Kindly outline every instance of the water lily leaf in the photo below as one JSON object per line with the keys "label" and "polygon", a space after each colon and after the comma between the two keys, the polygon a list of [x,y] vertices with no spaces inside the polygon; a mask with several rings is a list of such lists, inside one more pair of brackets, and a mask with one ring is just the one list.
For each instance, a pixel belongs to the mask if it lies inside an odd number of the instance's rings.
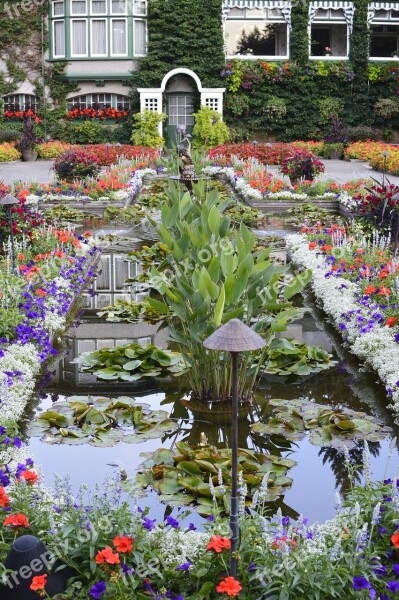
{"label": "water lily leaf", "polygon": [[215,467],[216,466],[207,460],[202,460],[196,459],[195,462],[202,470],[211,473],[218,475],[218,469]]}
{"label": "water lily leaf", "polygon": [[190,475],[198,475],[202,476],[203,472],[199,466],[194,462],[184,461],[183,461],[179,463],[179,469],[186,473]]}
{"label": "water lily leaf", "polygon": [[183,506],[191,504],[194,500],[194,496],[189,494],[181,493],[176,492],[172,494],[163,494],[159,496],[159,500],[165,504],[172,507],[176,507]]}
{"label": "water lily leaf", "polygon": [[154,488],[156,484],[157,489],[163,494],[174,494],[181,491],[182,490],[182,486],[174,479],[170,478],[166,478],[162,480],[154,483]]}
{"label": "water lily leaf", "polygon": [[127,371],[133,371],[142,364],[142,361],[138,359],[133,360],[129,361],[123,365],[123,369]]}
{"label": "water lily leaf", "polygon": [[345,430],[351,430],[355,429],[355,426],[353,422],[349,420],[340,419],[337,417],[335,417],[334,420],[335,425],[340,429]]}
{"label": "water lily leaf", "polygon": [[68,419],[63,415],[53,410],[49,410],[42,413],[40,415],[40,419],[43,421],[47,421],[53,426],[60,427],[68,424]]}
{"label": "water lily leaf", "polygon": [[119,373],[119,371],[114,368],[106,367],[108,368],[103,369],[99,369],[95,371],[96,376],[100,379],[109,380],[113,380],[118,379]]}
{"label": "water lily leaf", "polygon": [[110,447],[122,440],[123,434],[121,431],[113,430],[106,431],[97,433],[95,437],[89,440],[89,444],[93,446],[100,447]]}
{"label": "water lily leaf", "polygon": [[141,373],[133,374],[122,372],[120,374],[119,372],[118,378],[124,381],[132,382],[140,380],[142,377]]}

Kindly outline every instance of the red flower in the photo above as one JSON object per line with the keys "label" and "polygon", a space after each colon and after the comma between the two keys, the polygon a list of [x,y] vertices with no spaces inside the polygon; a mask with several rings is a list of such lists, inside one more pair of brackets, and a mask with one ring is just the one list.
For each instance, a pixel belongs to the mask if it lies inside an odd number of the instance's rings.
{"label": "red flower", "polygon": [[36,290],[36,295],[41,296],[46,296],[47,294],[48,293],[40,288]]}
{"label": "red flower", "polygon": [[386,296],[391,294],[391,290],[388,288],[384,286],[381,286],[379,290],[379,295]]}
{"label": "red flower", "polygon": [[29,528],[29,524],[25,515],[20,513],[19,514],[13,515],[10,516],[6,518],[3,524],[5,526],[12,525],[10,526],[19,527],[24,527]]}
{"label": "red flower", "polygon": [[223,579],[220,584],[216,587],[216,591],[220,593],[226,593],[229,598],[232,597],[238,596],[242,588],[239,582],[231,576],[228,576]]}
{"label": "red flower", "polygon": [[391,536],[391,541],[395,548],[399,548],[399,533],[396,533]]}
{"label": "red flower", "polygon": [[376,292],[378,290],[375,287],[370,285],[365,288],[365,295],[371,295],[371,294]]}
{"label": "red flower", "polygon": [[317,243],[315,242],[310,242],[309,245],[309,249],[312,250],[317,246]]}
{"label": "red flower", "polygon": [[396,324],[397,320],[397,318],[395,317],[389,317],[386,321],[386,325],[389,327],[391,327]]}
{"label": "red flower", "polygon": [[113,543],[118,552],[122,553],[123,554],[127,554],[131,552],[133,548],[133,540],[131,537],[127,536],[122,537],[122,539],[119,535],[114,538]]}
{"label": "red flower", "polygon": [[30,585],[30,589],[34,591],[43,590],[44,590],[47,580],[48,574],[33,577],[32,581]]}
{"label": "red flower", "polygon": [[10,499],[7,495],[4,488],[2,487],[0,487],[0,506],[6,508],[8,507],[10,503]]}
{"label": "red flower", "polygon": [[110,564],[119,564],[120,562],[119,554],[113,552],[112,548],[108,546],[103,550],[98,552],[96,556],[96,563],[99,564],[107,563]]}
{"label": "red flower", "polygon": [[213,550],[217,553],[220,553],[225,549],[230,551],[231,545],[230,539],[216,535],[214,535],[211,539],[207,546],[207,550]]}
{"label": "red flower", "polygon": [[38,479],[38,475],[34,472],[29,470],[25,470],[20,476],[18,479],[19,482],[23,478],[28,484],[32,484],[36,483]]}

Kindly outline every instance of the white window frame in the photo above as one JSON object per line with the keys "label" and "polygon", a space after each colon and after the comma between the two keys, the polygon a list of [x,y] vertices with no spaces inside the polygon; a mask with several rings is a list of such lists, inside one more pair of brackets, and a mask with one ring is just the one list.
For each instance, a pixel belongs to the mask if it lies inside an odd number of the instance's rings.
{"label": "white window frame", "polygon": [[[142,57],[147,55],[148,35],[148,33],[147,20],[142,18],[134,18],[133,21],[133,56]],[[139,21],[144,23],[145,27],[145,50],[144,54],[139,54],[135,52],[135,25],[136,21]]]}
{"label": "white window frame", "polygon": [[132,0],[133,6],[133,15],[134,15],[138,17],[146,17],[148,13],[148,4],[147,0],[144,0],[144,13],[139,13],[135,11],[135,0]]}
{"label": "white window frame", "polygon": [[[65,9],[64,0],[54,0],[52,3],[52,17],[57,19],[61,18],[65,16]],[[61,14],[55,14],[55,5],[58,5],[61,4],[63,8],[63,10]]]}
{"label": "white window frame", "polygon": [[[88,35],[88,19],[86,18],[73,18],[75,19],[71,19],[70,36],[70,56],[73,58],[87,58],[88,56],[88,42],[89,44]],[[85,23],[86,35],[86,46],[85,53],[83,54],[73,54],[73,23],[77,21],[82,21]]]}
{"label": "white window frame", "polygon": [[[254,55],[248,54],[244,55],[236,54],[226,54],[226,60],[240,59],[243,60],[261,60],[265,59],[272,60],[284,60],[289,58],[290,50],[291,12],[293,3],[289,0],[282,2],[277,0],[269,2],[265,1],[265,6],[260,8],[264,8],[266,12],[266,18],[251,16],[247,17],[247,11],[255,7],[245,2],[239,3],[235,0],[227,0],[223,6],[223,36],[226,41],[226,25],[227,21],[240,21],[244,23],[247,21],[258,21],[262,26],[268,24],[285,24],[287,29],[287,50],[286,54],[270,55]],[[274,8],[278,8],[283,10],[283,16],[270,19],[267,11]],[[244,11],[242,16],[238,15],[229,17],[231,8],[240,8]],[[285,10],[288,14],[285,19]]]}
{"label": "white window frame", "polygon": [[[108,57],[109,55],[108,36],[109,38],[108,32],[108,28],[109,24],[107,18],[99,18],[95,17],[95,18],[90,19],[90,56],[93,57]],[[105,53],[103,54],[95,54],[93,50],[93,25],[94,21],[101,21],[105,22]]]}
{"label": "white window frame", "polygon": [[[399,11],[399,3],[389,3],[373,2],[369,5],[368,24],[369,30],[372,25],[384,25],[399,26],[399,18],[392,19],[391,12],[392,10]],[[399,61],[399,48],[398,50],[398,57],[396,58],[391,56],[383,57],[374,57],[369,54],[369,61],[395,62]],[[389,13],[388,18],[384,20],[380,17],[374,20],[374,14],[375,10],[385,10]]]}
{"label": "white window frame", "polygon": [[[337,3],[332,0],[326,3],[322,6],[318,6],[317,9],[328,10],[332,11],[333,14],[335,10],[343,10],[345,15],[335,19],[333,18],[327,19],[315,18],[311,18],[312,10],[313,9],[312,4],[317,6],[318,2],[310,2],[309,7],[308,37],[309,41],[308,51],[309,60],[344,61],[349,60],[351,27],[352,27],[352,19],[348,23],[347,16],[348,12],[353,17],[354,7],[353,2],[343,3]],[[311,33],[312,25],[326,25],[330,26],[339,25],[346,25],[346,55],[342,56],[330,55],[332,56],[320,55],[311,55]]]}
{"label": "white window frame", "polygon": [[[78,17],[82,18],[88,15],[88,0],[84,0],[85,1],[85,12],[83,13],[74,13],[73,10],[73,0],[68,0],[70,3],[70,12],[71,16]],[[80,1],[84,1],[82,0],[80,0]]]}
{"label": "white window frame", "polygon": [[[110,23],[110,50],[109,55],[113,57],[115,57],[128,56],[128,52],[129,42],[128,38],[129,34],[128,19],[126,18],[119,18],[115,17],[117,18],[111,18],[109,19]],[[115,21],[124,21],[125,23],[126,28],[125,43],[125,52],[122,54],[118,54],[113,52],[113,22]]]}
{"label": "white window frame", "polygon": [[109,0],[110,5],[109,8],[109,15],[112,16],[116,17],[119,16],[126,16],[128,13],[128,0],[124,0],[125,4],[125,8],[124,12],[120,12],[114,13],[113,10],[113,1],[111,0]]}
{"label": "white window frame", "polygon": [[[52,56],[55,58],[65,58],[66,54],[66,36],[65,19],[57,19],[52,21]],[[63,28],[64,34],[64,53],[62,54],[56,54],[55,52],[56,48],[55,43],[56,38],[55,35],[55,28],[57,23],[61,23]]]}
{"label": "white window frame", "polygon": [[105,12],[101,13],[95,12],[93,8],[93,4],[95,0],[90,0],[90,15],[97,17],[97,16],[106,17],[108,16],[108,9],[107,0],[105,0]]}

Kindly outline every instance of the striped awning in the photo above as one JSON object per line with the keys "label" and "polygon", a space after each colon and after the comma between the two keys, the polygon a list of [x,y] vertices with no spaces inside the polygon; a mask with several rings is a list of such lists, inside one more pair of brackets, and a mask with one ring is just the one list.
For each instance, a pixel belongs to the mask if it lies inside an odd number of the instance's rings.
{"label": "striped awning", "polygon": [[341,0],[317,0],[311,2],[309,6],[309,19],[311,23],[314,19],[318,9],[328,10],[343,10],[344,16],[349,28],[350,32],[352,32],[353,24],[353,20],[355,9],[354,3],[349,1]]}
{"label": "striped awning", "polygon": [[229,12],[232,8],[238,8],[245,9],[243,8],[273,9],[277,8],[281,10],[283,17],[291,29],[291,14],[292,4],[291,0],[224,0],[222,7],[222,17],[224,22],[227,19]]}
{"label": "striped awning", "polygon": [[393,10],[395,11],[399,11],[399,3],[391,2],[373,2],[369,4],[368,11],[368,23],[372,22],[374,17],[377,10],[384,10],[389,11]]}

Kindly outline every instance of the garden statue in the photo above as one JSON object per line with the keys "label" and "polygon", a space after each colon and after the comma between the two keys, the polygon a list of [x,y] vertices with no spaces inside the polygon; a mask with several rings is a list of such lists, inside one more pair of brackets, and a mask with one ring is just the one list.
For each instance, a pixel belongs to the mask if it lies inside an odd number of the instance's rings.
{"label": "garden statue", "polygon": [[195,166],[191,156],[191,143],[189,139],[191,137],[190,134],[184,134],[184,135],[178,147],[179,164],[179,168],[180,176],[182,180],[190,180],[197,179],[195,170]]}
{"label": "garden statue", "polygon": [[308,157],[310,158],[306,158],[303,162],[302,169],[303,178],[308,181],[312,181],[314,179],[313,170],[313,165],[312,158]]}

